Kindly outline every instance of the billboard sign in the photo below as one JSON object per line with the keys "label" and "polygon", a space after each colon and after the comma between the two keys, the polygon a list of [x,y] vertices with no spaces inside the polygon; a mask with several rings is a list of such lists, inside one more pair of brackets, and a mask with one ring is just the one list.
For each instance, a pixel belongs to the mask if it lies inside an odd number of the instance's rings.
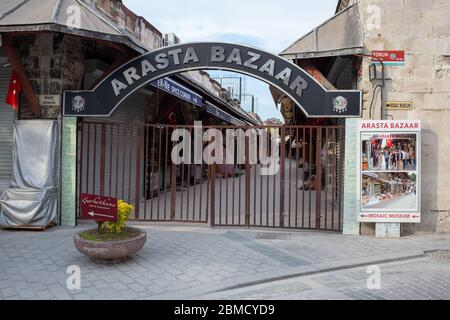
{"label": "billboard sign", "polygon": [[361,120],[359,127],[359,137],[358,152],[359,156],[358,175],[359,222],[388,223],[420,223],[421,219],[420,207],[421,165],[421,121],[373,121]]}

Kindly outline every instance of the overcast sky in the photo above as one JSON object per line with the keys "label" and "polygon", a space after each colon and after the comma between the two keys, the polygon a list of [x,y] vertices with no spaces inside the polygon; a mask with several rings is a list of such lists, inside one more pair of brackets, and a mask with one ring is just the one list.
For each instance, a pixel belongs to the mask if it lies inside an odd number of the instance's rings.
{"label": "overcast sky", "polygon": [[[253,46],[274,53],[279,53],[300,37],[333,15],[337,4],[337,0],[322,0],[318,1],[302,0],[229,0],[220,1],[202,0],[162,0],[158,1],[130,0],[123,0],[124,4],[137,14],[144,17],[163,33],[175,32],[183,42],[200,41],[217,41],[238,43]],[[246,77],[247,93],[254,94],[258,100],[258,107],[257,111],[263,119],[273,117],[282,118],[275,106],[267,85],[261,81]]]}

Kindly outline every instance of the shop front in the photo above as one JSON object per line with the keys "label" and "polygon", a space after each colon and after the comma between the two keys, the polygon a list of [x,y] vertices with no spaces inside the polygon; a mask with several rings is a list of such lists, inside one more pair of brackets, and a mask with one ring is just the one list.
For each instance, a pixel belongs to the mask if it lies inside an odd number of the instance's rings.
{"label": "shop front", "polygon": [[[58,191],[58,203],[52,223],[67,225],[76,225],[77,197],[82,187],[91,192],[103,193],[117,185],[123,196],[150,187],[144,184],[144,168],[149,167],[141,159],[146,148],[153,143],[150,132],[144,127],[153,124],[191,124],[200,117],[205,123],[217,121],[222,124],[227,120],[207,112],[203,100],[208,101],[231,118],[254,123],[253,119],[237,108],[231,106],[223,96],[223,87],[216,90],[210,78],[205,74],[199,75],[197,81],[187,74],[161,79],[147,85],[128,97],[109,118],[84,117],[68,119],[62,116],[62,95],[64,90],[87,90],[95,87],[111,72],[135,56],[163,46],[163,35],[147,21],[120,5],[112,9],[122,11],[116,15],[103,1],[89,5],[82,5],[77,1],[66,1],[63,6],[51,1],[16,1],[0,4],[3,13],[0,18],[1,45],[0,50],[0,120],[2,124],[0,132],[0,193],[15,186],[10,179],[17,173],[13,167],[13,151],[18,140],[14,138],[14,121],[37,120],[57,124],[59,144],[57,154],[62,150],[59,179],[55,186]],[[12,82],[13,69],[17,75],[17,82],[22,90],[17,90],[18,102],[15,110],[4,102]],[[34,215],[24,211],[27,216],[26,223],[7,217],[4,227],[47,227],[33,220]],[[70,4],[79,7],[81,11],[79,26],[69,24],[65,10]],[[113,156],[118,154],[120,147],[121,174],[110,178],[107,170],[115,170]],[[160,170],[161,185],[170,183],[172,174],[169,170]],[[155,151],[160,153],[170,139],[170,135],[162,134],[161,145],[155,147]],[[124,28],[119,27],[118,16],[127,16]],[[140,150],[136,149],[137,136],[146,137],[147,141],[141,141]],[[64,183],[72,183],[68,191],[64,187]],[[134,22],[139,22],[139,30],[135,29]],[[79,100],[76,108],[84,108]],[[134,176],[140,166],[141,174]],[[125,142],[126,136],[133,141]],[[127,175],[131,170],[133,177]],[[103,180],[107,174],[109,180]],[[41,157],[36,154],[29,156]]]}
{"label": "shop front", "polygon": [[[105,18],[103,11],[84,6],[83,22],[92,29],[78,29],[54,23],[61,9],[48,6],[50,15],[45,32],[35,26],[40,24],[30,19],[17,25],[0,25],[8,60],[19,76],[25,98],[20,104],[17,116],[20,120],[44,119],[58,123],[60,130],[61,161],[58,188],[58,223],[69,226],[77,225],[79,197],[84,193],[121,198],[135,206],[134,220],[142,221],[186,222],[209,223],[213,226],[236,226],[341,231],[345,226],[345,191],[343,178],[345,129],[343,122],[347,119],[361,117],[362,92],[349,87],[351,82],[339,76],[335,79],[342,86],[332,87],[311,65],[299,66],[277,55],[242,45],[222,43],[177,44],[162,48],[162,34],[143,19],[144,30],[137,34],[126,32],[117,27],[114,16]],[[240,109],[231,105],[223,95],[192,79],[189,74],[203,69],[226,70],[243,73],[264,81],[283,94],[286,114],[292,114],[293,121],[289,125],[264,127]],[[195,138],[196,120],[202,121],[201,134],[206,151],[214,141],[224,153],[241,151],[241,158],[233,157],[231,163],[209,163],[206,156],[192,163],[193,150],[187,151],[186,161],[180,164],[173,162],[174,134],[180,130]],[[353,60],[338,62],[335,73],[341,75],[353,64]],[[221,145],[219,135],[226,135],[228,130],[233,133],[233,146]],[[264,150],[263,145],[270,150],[252,160],[252,152]],[[268,167],[273,164],[276,169],[272,174],[260,174]],[[263,163],[267,154],[276,162]],[[214,158],[220,153],[216,150],[208,155]],[[20,6],[36,5],[34,0]],[[28,7],[22,7],[29,12],[34,12]]]}
{"label": "shop front", "polygon": [[[81,193],[97,193],[123,198],[135,206],[134,221],[209,223],[213,226],[237,226],[341,231],[342,227],[342,179],[337,178],[342,169],[343,151],[343,127],[319,120],[308,126],[281,126],[267,127],[257,126],[252,118],[241,116],[231,109],[217,106],[221,102],[211,96],[199,96],[184,84],[176,83],[172,77],[182,72],[204,69],[226,69],[248,74],[265,81],[283,91],[302,106],[305,117],[359,117],[361,92],[344,90],[328,91],[303,70],[281,58],[259,50],[239,45],[219,43],[197,43],[177,45],[149,52],[121,66],[91,90],[79,91],[64,91],[64,119],[85,118],[89,127],[82,130],[81,143],[82,172],[86,172],[80,180]],[[107,123],[129,98],[144,88],[148,89],[148,83],[163,91],[167,99],[189,100],[202,121],[199,128],[183,118],[183,114],[175,102],[158,115],[153,122],[135,125],[126,132]],[[188,142],[201,136],[200,148],[211,151],[211,143],[216,146],[213,153],[198,156],[195,149],[183,149],[183,163],[174,163],[173,150],[179,142],[173,138],[182,132],[188,135]],[[278,159],[273,174],[261,174],[266,171],[262,156],[252,158],[252,153],[260,151],[266,133],[270,136],[269,146],[281,148],[270,152],[270,157]],[[84,133],[89,131],[93,120],[103,134],[87,141]],[[226,163],[217,160],[222,153],[234,153],[236,157],[228,158]],[[94,172],[86,162],[93,158],[101,161],[93,161]],[[316,106],[314,101],[324,101],[324,106]],[[215,159],[213,164],[207,161],[211,155]],[[92,153],[91,145],[97,146]],[[224,137],[231,133],[231,139]],[[92,176],[101,178],[92,180]]]}

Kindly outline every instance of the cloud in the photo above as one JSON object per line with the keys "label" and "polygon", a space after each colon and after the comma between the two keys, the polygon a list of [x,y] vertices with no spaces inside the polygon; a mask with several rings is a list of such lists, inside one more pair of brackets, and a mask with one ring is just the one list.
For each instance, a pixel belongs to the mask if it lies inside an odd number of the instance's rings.
{"label": "cloud", "polygon": [[282,50],[295,40],[329,17],[333,15],[337,0],[324,0],[312,2],[308,0],[279,0],[275,1],[261,0],[228,0],[220,2],[205,0],[194,0],[190,1],[180,0],[150,1],[134,0],[125,0],[124,2],[130,9],[143,16],[164,33],[174,32],[185,42],[203,40],[216,40],[226,34],[239,35],[250,40],[255,39],[261,44],[262,48],[268,50],[273,49],[277,52]]}
{"label": "cloud", "polygon": [[[174,32],[183,42],[200,41],[210,41],[233,42],[256,47],[274,53],[278,53],[285,49],[297,39],[333,15],[337,0],[323,0],[319,1],[301,0],[226,0],[221,2],[206,0],[171,0],[159,1],[124,0],[125,5],[137,14],[144,17],[163,33]],[[247,79],[247,85],[248,93],[254,93],[258,98],[259,113],[263,119],[271,117],[280,117],[266,84],[254,79]]]}

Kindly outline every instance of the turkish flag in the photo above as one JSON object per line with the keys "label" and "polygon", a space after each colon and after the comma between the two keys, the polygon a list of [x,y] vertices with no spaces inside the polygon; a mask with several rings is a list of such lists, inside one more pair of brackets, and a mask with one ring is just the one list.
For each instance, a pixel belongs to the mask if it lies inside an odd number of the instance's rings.
{"label": "turkish flag", "polygon": [[20,82],[15,71],[13,71],[11,76],[11,80],[9,86],[5,102],[10,105],[11,105],[14,110],[17,111],[18,109],[19,95],[22,89],[21,83]]}

